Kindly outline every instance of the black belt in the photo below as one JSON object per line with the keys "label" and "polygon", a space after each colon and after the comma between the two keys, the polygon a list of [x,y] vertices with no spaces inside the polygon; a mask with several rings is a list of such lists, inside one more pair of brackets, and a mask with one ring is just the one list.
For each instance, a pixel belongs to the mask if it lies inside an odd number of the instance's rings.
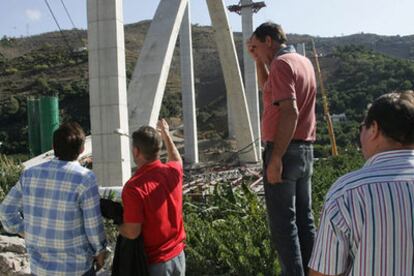
{"label": "black belt", "polygon": [[[302,144],[309,145],[313,144],[313,141],[309,141],[297,139],[292,139],[290,142],[290,144]],[[266,142],[262,142],[266,145],[273,145],[273,142],[272,142],[264,141]]]}
{"label": "black belt", "polygon": [[291,144],[304,144],[308,145],[313,144],[313,141],[309,141],[296,139],[292,139],[290,143]]}

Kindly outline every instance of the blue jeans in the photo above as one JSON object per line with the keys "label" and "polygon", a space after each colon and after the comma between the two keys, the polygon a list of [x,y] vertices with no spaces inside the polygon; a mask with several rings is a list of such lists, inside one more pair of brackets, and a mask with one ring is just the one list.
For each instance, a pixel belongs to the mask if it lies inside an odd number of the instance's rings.
{"label": "blue jeans", "polygon": [[265,197],[272,242],[276,249],[279,257],[282,271],[282,275],[294,276],[299,275],[307,275],[307,267],[311,254],[316,232],[314,222],[311,206],[311,179],[313,168],[313,147],[311,144],[299,143],[291,143],[282,159],[283,167],[282,177],[283,181],[282,183],[271,185],[267,182],[266,170],[272,154],[273,145],[267,142],[263,155],[263,173]]}
{"label": "blue jeans", "polygon": [[184,276],[185,274],[185,255],[183,250],[179,255],[170,260],[166,262],[154,264],[149,266],[149,272],[150,276]]}

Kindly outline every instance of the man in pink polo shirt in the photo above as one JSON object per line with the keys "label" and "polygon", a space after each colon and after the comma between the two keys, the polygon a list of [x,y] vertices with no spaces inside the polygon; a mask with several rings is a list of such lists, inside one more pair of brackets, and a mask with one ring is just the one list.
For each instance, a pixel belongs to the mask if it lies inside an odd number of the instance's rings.
{"label": "man in pink polo shirt", "polygon": [[[144,241],[144,247],[148,260],[150,276],[171,275],[185,275],[185,259],[184,250],[186,237],[184,227],[182,209],[183,166],[181,157],[169,133],[169,126],[163,118],[157,125],[159,131],[149,126],[143,126],[132,134],[132,152],[137,168],[135,173],[125,185],[122,192],[122,200],[124,209],[123,222],[119,229],[121,235],[132,240],[142,234]],[[163,163],[158,159],[163,140],[168,156],[168,162]]]}
{"label": "man in pink polo shirt", "polygon": [[287,39],[285,34],[280,25],[268,21],[257,28],[248,42],[247,46],[251,55],[256,61],[259,86],[263,94],[262,139],[265,146],[263,157],[264,190],[272,241],[277,251],[282,269],[282,275],[307,275],[306,269],[310,257],[315,236],[315,229],[311,206],[311,181],[313,162],[313,148],[312,144],[315,140],[316,127],[315,112],[316,90],[315,74],[312,64],[307,58],[296,53],[294,47],[286,45]]}

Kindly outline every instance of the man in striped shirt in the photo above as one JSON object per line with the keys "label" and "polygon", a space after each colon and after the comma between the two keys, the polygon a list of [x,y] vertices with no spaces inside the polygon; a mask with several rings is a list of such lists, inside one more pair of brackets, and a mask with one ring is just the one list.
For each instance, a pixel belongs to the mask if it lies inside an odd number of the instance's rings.
{"label": "man in striped shirt", "polygon": [[56,159],[27,169],[23,172],[18,182],[10,191],[0,206],[0,219],[4,227],[8,232],[17,233],[24,237],[30,260],[31,273],[38,276],[61,275],[70,276],[95,275],[93,263],[97,262],[98,267],[102,266],[104,261],[106,244],[103,222],[100,210],[98,188],[95,176],[93,172],[81,166],[76,160],[84,148],[85,134],[79,125],[75,123],[68,123],[61,125],[53,134],[53,146]]}
{"label": "man in striped shirt", "polygon": [[360,140],[364,157],[368,159],[365,165],[359,170],[350,173],[338,179],[328,192],[323,210],[319,229],[309,265],[312,275],[414,275],[414,91],[408,91],[401,93],[389,93],[380,97],[370,106],[365,119],[361,126]]}

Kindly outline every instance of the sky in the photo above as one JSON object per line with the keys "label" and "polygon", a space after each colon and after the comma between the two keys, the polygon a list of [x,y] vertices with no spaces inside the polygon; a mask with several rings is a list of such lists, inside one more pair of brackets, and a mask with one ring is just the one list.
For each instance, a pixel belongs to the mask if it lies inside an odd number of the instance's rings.
{"label": "sky", "polygon": [[[267,6],[254,15],[254,27],[265,21],[270,20],[280,24],[287,33],[306,34],[324,37],[340,36],[364,32],[385,35],[414,35],[414,0],[289,0],[285,1],[275,0],[255,0],[265,2]],[[0,0],[0,36],[17,37],[32,35],[58,30],[45,2],[49,3],[62,29],[72,29],[73,26],[65,12],[62,2],[70,13],[75,27],[85,30],[87,25],[86,10],[86,0]],[[124,22],[126,24],[152,18],[160,0],[123,0]],[[211,25],[205,0],[190,0],[192,22],[202,25]],[[232,31],[241,31],[241,17],[233,12],[228,14]],[[238,4],[240,0],[224,0],[226,5]]]}

